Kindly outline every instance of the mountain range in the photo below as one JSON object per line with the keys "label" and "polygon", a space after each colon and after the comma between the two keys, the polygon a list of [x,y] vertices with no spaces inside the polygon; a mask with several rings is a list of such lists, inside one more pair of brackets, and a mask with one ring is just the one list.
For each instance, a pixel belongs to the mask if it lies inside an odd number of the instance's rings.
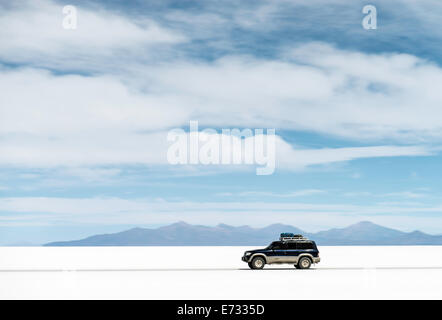
{"label": "mountain range", "polygon": [[141,228],[135,228],[117,233],[96,235],[79,240],[46,243],[45,246],[241,246],[256,245],[264,246],[277,239],[282,232],[289,232],[303,235],[315,241],[319,245],[442,245],[442,235],[431,235],[418,231],[408,233],[385,227],[367,221],[363,221],[344,228],[336,228],[315,233],[309,233],[293,226],[281,224],[273,224],[263,228],[254,228],[247,226],[241,226],[237,227],[224,224],[220,224],[216,226],[191,225],[184,222],[179,222],[155,229]]}

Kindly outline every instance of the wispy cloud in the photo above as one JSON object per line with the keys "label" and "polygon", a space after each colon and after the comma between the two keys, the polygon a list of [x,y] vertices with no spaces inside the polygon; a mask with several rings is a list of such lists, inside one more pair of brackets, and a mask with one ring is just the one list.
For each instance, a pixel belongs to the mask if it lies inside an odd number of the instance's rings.
{"label": "wispy cloud", "polygon": [[62,27],[63,16],[62,9],[65,4],[61,4],[48,0],[20,0],[12,6],[5,6],[0,13],[0,59],[9,63],[31,65],[67,71],[78,70],[85,72],[100,71],[104,68],[110,68],[114,62],[113,68],[118,68],[117,60],[125,58],[141,56],[148,60],[149,53],[160,52],[161,46],[175,44],[185,41],[185,37],[177,31],[173,31],[159,25],[153,20],[143,17],[130,17],[108,11],[103,7],[91,9],[83,6],[77,8],[78,26],[75,30],[67,30]]}
{"label": "wispy cloud", "polygon": [[404,191],[400,192],[396,192],[388,193],[382,196],[389,197],[394,197],[403,198],[414,199],[423,198],[427,196],[427,194],[414,192],[410,191]]}
{"label": "wispy cloud", "polygon": [[302,190],[299,190],[285,193],[281,193],[261,191],[249,191],[234,193],[219,193],[216,195],[223,196],[230,196],[249,197],[253,197],[257,196],[260,197],[264,196],[265,197],[288,198],[294,198],[314,195],[322,193],[324,193],[327,191],[316,189],[306,189]]}
{"label": "wispy cloud", "polygon": [[191,223],[214,225],[221,222],[242,225],[246,221],[255,227],[277,222],[282,222],[302,227],[307,226],[325,228],[332,226],[345,225],[363,220],[369,220],[386,225],[394,225],[408,229],[412,226],[419,225],[423,230],[427,230],[440,232],[440,224],[435,225],[438,220],[442,223],[442,218],[439,214],[442,210],[442,205],[430,206],[395,206],[334,204],[328,203],[321,204],[290,202],[274,202],[270,203],[259,201],[248,202],[244,201],[236,202],[184,202],[156,201],[152,199],[92,198],[70,198],[19,197],[15,198],[0,198],[0,225],[5,226],[12,225],[30,225],[34,224],[59,225],[98,224],[104,225],[121,224],[164,224],[184,220]]}
{"label": "wispy cloud", "polygon": [[351,197],[376,197],[393,198],[397,198],[416,199],[428,197],[429,195],[428,193],[409,191],[404,191],[385,193],[377,193],[366,191],[362,191],[360,192],[346,192],[345,191],[344,196]]}
{"label": "wispy cloud", "polygon": [[373,193],[368,191],[362,191],[358,192],[345,192],[343,195],[347,197],[362,197],[373,196]]}

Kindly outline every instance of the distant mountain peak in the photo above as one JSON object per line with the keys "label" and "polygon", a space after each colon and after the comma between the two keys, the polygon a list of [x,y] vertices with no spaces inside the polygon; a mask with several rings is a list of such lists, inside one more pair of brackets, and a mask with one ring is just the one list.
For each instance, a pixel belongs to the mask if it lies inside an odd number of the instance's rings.
{"label": "distant mountain peak", "polygon": [[234,227],[233,226],[222,223],[219,224],[215,227],[221,228],[225,228],[227,229],[236,228]]}
{"label": "distant mountain peak", "polygon": [[191,225],[184,221],[177,221],[179,222],[172,223],[172,224],[160,227],[161,228],[179,227],[186,227],[191,226]]}
{"label": "distant mountain peak", "polygon": [[282,227],[288,227],[286,226],[293,227],[282,223],[274,223],[266,227],[267,228]]}
{"label": "distant mountain peak", "polygon": [[370,221],[360,221],[345,228],[356,228],[354,227],[362,228],[379,227],[386,228],[382,226],[381,226]]}
{"label": "distant mountain peak", "polygon": [[272,224],[262,228],[263,229],[278,229],[278,228],[282,230],[281,233],[284,232],[285,229],[295,229],[300,230],[300,229],[291,225],[289,225],[281,223],[276,223]]}
{"label": "distant mountain peak", "polygon": [[184,221],[179,221],[171,225],[177,225],[186,226],[191,225]]}
{"label": "distant mountain peak", "polygon": [[138,231],[145,230],[145,228],[139,227],[134,227],[128,230],[126,231]]}
{"label": "distant mountain peak", "polygon": [[370,221],[366,220],[365,221],[361,221],[357,223],[353,224],[356,225],[378,225]]}
{"label": "distant mountain peak", "polygon": [[386,230],[388,230],[400,233],[402,232],[400,231],[376,224],[370,221],[362,221],[357,223],[356,223],[342,229],[340,230],[346,230],[344,229],[352,230],[350,229],[364,230],[369,231],[369,230],[381,232],[380,230],[388,231]]}

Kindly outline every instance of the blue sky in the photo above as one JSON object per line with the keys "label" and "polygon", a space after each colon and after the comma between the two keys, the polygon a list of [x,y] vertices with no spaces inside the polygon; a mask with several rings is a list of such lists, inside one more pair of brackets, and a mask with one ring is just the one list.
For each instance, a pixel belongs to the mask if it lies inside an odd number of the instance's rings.
{"label": "blue sky", "polygon": [[[136,226],[154,227],[178,221],[210,225],[223,224],[260,226],[280,222],[312,231],[343,226],[364,220],[407,231],[418,229],[435,234],[442,234],[441,175],[440,171],[442,126],[441,113],[442,53],[441,2],[435,1],[239,1],[76,1],[68,3],[77,7],[78,25],[76,30],[62,29],[64,1],[0,1],[0,245],[28,242],[36,244],[57,240],[72,239],[103,232],[113,232]],[[166,162],[167,132],[175,127],[187,129],[191,120],[198,120],[201,128],[275,128],[277,137],[276,153],[277,165],[274,175],[257,176],[252,166],[173,166]],[[362,8],[368,4],[376,5],[378,14],[376,31],[362,28]]]}

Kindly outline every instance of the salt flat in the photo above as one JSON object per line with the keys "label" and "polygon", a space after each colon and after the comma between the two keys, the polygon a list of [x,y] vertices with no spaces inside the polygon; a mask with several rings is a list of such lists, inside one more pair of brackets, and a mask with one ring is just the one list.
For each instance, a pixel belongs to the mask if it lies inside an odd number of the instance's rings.
{"label": "salt flat", "polygon": [[251,247],[0,247],[0,299],[196,299],[391,299],[442,299],[442,246],[357,246],[351,247],[320,247],[321,263],[308,270],[296,270],[291,265],[268,266],[263,270],[250,270],[240,259],[244,251]]}

